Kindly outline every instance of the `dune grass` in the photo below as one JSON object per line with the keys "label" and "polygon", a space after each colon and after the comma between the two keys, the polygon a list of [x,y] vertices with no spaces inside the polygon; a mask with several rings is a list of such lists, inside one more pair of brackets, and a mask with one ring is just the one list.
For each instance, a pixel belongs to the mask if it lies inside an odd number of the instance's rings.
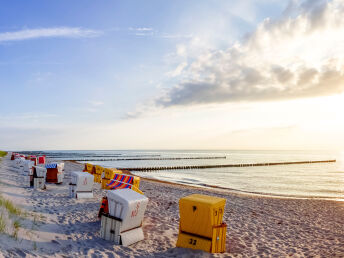
{"label": "dune grass", "polygon": [[21,226],[20,222],[19,220],[15,220],[13,223],[13,227],[14,229],[12,237],[13,236],[16,240],[18,237],[18,233],[19,229]]}
{"label": "dune grass", "polygon": [[[4,198],[0,195],[0,205],[1,209],[4,209],[9,215],[22,216],[20,215],[26,216],[26,212],[22,212],[20,208],[15,206],[13,202]],[[18,237],[18,232],[21,227],[21,223],[17,218],[13,223],[13,232],[12,237],[16,239],[17,241]],[[6,223],[5,218],[2,212],[1,211],[0,218],[0,234],[5,233],[6,235]],[[0,157],[1,157],[5,156],[8,152],[0,151]]]}
{"label": "dune grass", "polygon": [[5,233],[6,228],[6,224],[2,213],[0,215],[0,233]]}
{"label": "dune grass", "polygon": [[13,224],[14,228],[18,230],[19,229],[21,225],[19,220],[17,220],[13,222]]}
{"label": "dune grass", "polygon": [[[4,199],[0,194],[0,205],[1,209],[10,215],[15,216],[13,219],[13,232],[11,236],[16,239],[18,239],[18,234],[19,230],[21,227],[20,218],[17,218],[20,216],[25,214],[20,208],[15,206],[10,200],[8,200]],[[8,222],[1,211],[0,218],[0,234],[2,233],[6,233],[6,223],[8,223]],[[10,216],[9,221],[11,221],[11,217]]]}
{"label": "dune grass", "polygon": [[11,201],[4,199],[1,195],[0,197],[0,206],[3,206],[10,214],[19,216],[23,213],[22,212],[20,208],[15,206]]}
{"label": "dune grass", "polygon": [[7,152],[3,151],[0,151],[0,157],[3,157],[7,155]]}

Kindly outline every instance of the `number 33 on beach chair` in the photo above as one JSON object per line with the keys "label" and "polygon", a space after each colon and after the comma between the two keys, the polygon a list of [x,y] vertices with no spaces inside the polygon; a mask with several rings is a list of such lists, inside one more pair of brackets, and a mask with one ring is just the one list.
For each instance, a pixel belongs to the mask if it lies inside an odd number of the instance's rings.
{"label": "number 33 on beach chair", "polygon": [[196,194],[191,195],[181,198],[179,202],[180,216],[180,227],[178,239],[176,246],[179,247],[197,249],[213,253],[220,253],[225,252],[226,233],[227,225],[222,221],[226,199],[211,196]]}

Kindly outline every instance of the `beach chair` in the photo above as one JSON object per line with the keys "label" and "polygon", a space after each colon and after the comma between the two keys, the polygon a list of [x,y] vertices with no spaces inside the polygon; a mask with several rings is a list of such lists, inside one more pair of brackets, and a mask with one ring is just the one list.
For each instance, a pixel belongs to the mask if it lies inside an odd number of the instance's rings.
{"label": "beach chair", "polygon": [[102,187],[100,188],[104,189],[109,190],[111,189],[107,186],[107,183],[108,185],[113,178],[114,178],[115,174],[122,174],[122,171],[114,168],[104,168],[104,172],[103,172],[101,181]]}
{"label": "beach chair", "polygon": [[197,249],[212,253],[220,253],[225,252],[226,233],[227,225],[222,221],[226,199],[198,194],[194,194],[181,198],[179,202],[180,220],[179,234],[176,246],[186,248]]}
{"label": "beach chair", "polygon": [[82,198],[93,198],[93,190],[94,176],[88,173],[80,172],[81,171],[71,172],[71,181],[69,189],[70,197],[79,199]]}
{"label": "beach chair", "polygon": [[33,175],[27,175],[29,176],[24,176],[23,181],[24,187],[29,187],[29,188],[33,186],[33,181],[34,183],[33,179]]}
{"label": "beach chair", "polygon": [[128,188],[141,194],[143,194],[143,193],[139,188],[140,179],[139,177],[123,174],[114,174],[113,180],[112,178],[107,185],[107,186],[110,190],[123,189]]}
{"label": "beach chair", "polygon": [[58,184],[63,182],[63,178],[64,174],[63,175],[64,169],[64,163],[49,163],[51,164],[46,164],[45,167],[47,169],[46,182],[50,183],[54,183]]}
{"label": "beach chair", "polygon": [[39,156],[38,159],[38,164],[45,164],[46,162],[46,156],[45,155],[43,156]]}
{"label": "beach chair", "polygon": [[108,208],[108,200],[106,196],[105,195],[102,199],[101,205],[98,213],[98,218],[101,218],[102,214],[105,213],[103,214],[108,214],[109,213]]}
{"label": "beach chair", "polygon": [[87,172],[91,174],[92,174],[93,169],[93,165],[89,163],[85,163],[84,165],[84,169],[83,172]]}
{"label": "beach chair", "polygon": [[32,155],[30,158],[31,161],[33,161],[35,166],[38,164],[38,160],[36,156],[33,157]]}
{"label": "beach chair", "polygon": [[33,178],[34,184],[33,184],[35,189],[46,189],[46,184],[45,186],[47,170],[45,167],[37,166],[33,166]]}
{"label": "beach chair", "polygon": [[23,181],[24,187],[31,187],[34,185],[33,176],[33,162],[29,160],[18,159],[17,161],[18,163],[17,171],[21,174],[23,175]]}
{"label": "beach chair", "polygon": [[23,171],[22,171],[25,177],[26,176],[33,175],[33,166],[35,165],[34,162],[35,161],[28,160],[24,160],[23,162],[22,160],[23,167]]}
{"label": "beach chair", "polygon": [[108,209],[108,213],[101,213],[101,237],[107,240],[115,242],[115,244],[119,244],[124,246],[128,246],[144,239],[142,224],[144,215],[148,202],[148,198],[140,194],[129,189],[122,189],[114,191],[112,190],[107,191]]}
{"label": "beach chair", "polygon": [[101,183],[102,181],[102,175],[104,171],[104,168],[101,166],[97,165],[95,166],[94,167],[94,174],[93,172],[94,178],[94,182],[97,183]]}
{"label": "beach chair", "polygon": [[114,178],[115,174],[122,174],[122,171],[115,168],[105,168],[104,171],[104,177],[102,178],[108,179],[110,180]]}

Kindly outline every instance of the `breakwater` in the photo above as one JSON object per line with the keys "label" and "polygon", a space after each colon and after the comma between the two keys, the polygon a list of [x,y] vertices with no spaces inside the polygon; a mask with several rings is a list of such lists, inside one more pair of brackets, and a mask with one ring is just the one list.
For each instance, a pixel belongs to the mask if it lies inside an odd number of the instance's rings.
{"label": "breakwater", "polygon": [[117,158],[93,159],[73,159],[73,161],[133,161],[150,160],[192,160],[211,159],[226,159],[226,156],[220,156],[222,157],[216,156],[217,157],[213,156],[209,157],[182,157],[164,158]]}
{"label": "breakwater", "polygon": [[101,154],[77,152],[51,152],[31,151],[23,151],[25,152],[20,152],[21,154],[28,155],[42,156],[44,155],[48,158],[50,158],[55,159],[53,158],[66,159],[72,157],[74,157],[81,160],[77,160],[73,159],[75,161],[88,161],[88,158],[92,158],[89,160],[95,161],[97,157],[106,158],[118,158],[122,159],[129,158],[152,158],[159,157],[162,155],[160,154],[146,154],[132,155],[128,155],[120,153],[116,154],[117,153],[103,153]]}
{"label": "breakwater", "polygon": [[148,167],[126,168],[118,168],[121,169],[132,171],[144,171],[165,170],[173,170],[194,169],[199,169],[216,168],[237,167],[248,167],[267,166],[288,165],[306,164],[319,163],[329,163],[336,162],[336,160],[322,160],[318,161],[304,161],[286,162],[282,162],[260,163],[255,163],[247,164],[249,163],[237,164],[229,164],[211,165],[207,165],[185,166],[175,166],[153,167]]}

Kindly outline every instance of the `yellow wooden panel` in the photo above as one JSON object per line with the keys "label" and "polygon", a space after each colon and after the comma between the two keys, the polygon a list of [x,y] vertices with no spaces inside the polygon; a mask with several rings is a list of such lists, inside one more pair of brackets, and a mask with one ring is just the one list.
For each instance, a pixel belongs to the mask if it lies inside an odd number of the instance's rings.
{"label": "yellow wooden panel", "polygon": [[209,239],[199,237],[180,232],[179,234],[176,246],[178,247],[195,249],[202,250],[208,252],[212,251],[211,250],[211,247],[212,241]]}
{"label": "yellow wooden panel", "polygon": [[102,189],[106,189],[109,190],[109,187],[105,186],[111,181],[108,179],[103,178],[101,182],[102,184]]}
{"label": "yellow wooden panel", "polygon": [[113,178],[116,173],[118,174],[122,174],[122,171],[114,168],[105,168],[104,170],[105,178],[108,179],[113,179]]}
{"label": "yellow wooden panel", "polygon": [[134,176],[133,185],[135,187],[139,189],[140,183],[140,177]]}
{"label": "yellow wooden panel", "polygon": [[104,171],[104,178],[109,179],[111,179],[113,174],[115,173],[114,170],[115,169],[109,168],[105,168]]}
{"label": "yellow wooden panel", "polygon": [[90,172],[92,172],[93,168],[93,165],[89,163],[86,163],[85,166],[85,171]]}
{"label": "yellow wooden panel", "polygon": [[227,225],[224,223],[219,226],[213,227],[212,247],[211,250],[212,253],[221,253],[225,252],[226,234],[227,229]]}
{"label": "yellow wooden panel", "polygon": [[213,226],[217,226],[221,225],[224,211],[226,199],[210,196],[197,194],[192,195],[181,198],[179,202],[180,216],[180,231],[198,235],[205,237],[212,238],[212,230]]}
{"label": "yellow wooden panel", "polygon": [[226,240],[227,228],[227,224],[226,227],[223,229],[222,234],[222,239],[221,248],[221,252],[225,252],[226,250]]}
{"label": "yellow wooden panel", "polygon": [[101,166],[97,165],[95,167],[95,173],[99,175],[101,175],[104,170],[105,169]]}
{"label": "yellow wooden panel", "polygon": [[94,175],[94,182],[99,183],[101,183],[102,180],[101,175],[95,174]]}

